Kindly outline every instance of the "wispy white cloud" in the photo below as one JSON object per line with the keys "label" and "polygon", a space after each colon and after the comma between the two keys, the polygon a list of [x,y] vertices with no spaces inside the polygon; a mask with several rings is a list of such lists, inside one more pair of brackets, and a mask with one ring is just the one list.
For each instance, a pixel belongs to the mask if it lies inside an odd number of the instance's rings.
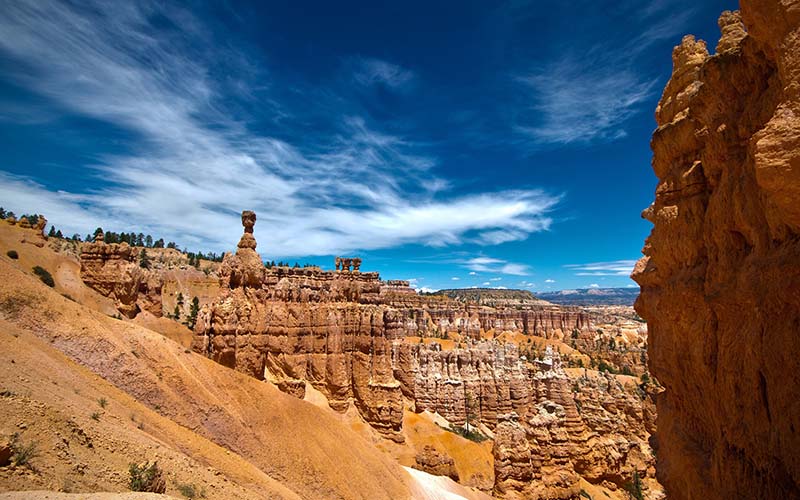
{"label": "wispy white cloud", "polygon": [[630,117],[641,111],[641,105],[651,97],[656,87],[656,80],[643,78],[630,69],[621,68],[617,65],[607,64],[594,65],[585,59],[566,55],[563,59],[554,62],[520,79],[530,90],[531,114],[535,118],[524,121],[516,127],[517,131],[539,144],[565,144],[617,139],[626,135],[623,125]]}
{"label": "wispy white cloud", "polygon": [[598,284],[592,283],[594,284],[590,284],[589,283],[588,288],[598,288],[601,286]]}
{"label": "wispy white cloud", "polygon": [[575,276],[629,276],[637,260],[617,260],[619,261],[599,262],[584,264],[574,264],[563,266],[575,272]]}
{"label": "wispy white cloud", "polygon": [[461,279],[458,277],[452,277],[451,280],[454,281],[458,281]]}
{"label": "wispy white cloud", "polygon": [[383,60],[375,58],[356,58],[355,63],[354,79],[359,83],[367,86],[377,84],[382,84],[395,89],[403,87],[410,84],[415,80],[416,76],[414,72],[399,65]]}
{"label": "wispy white cloud", "polygon": [[[477,272],[501,273],[502,274],[524,276],[530,274],[531,271],[529,266],[525,264],[509,262],[505,260],[489,257],[482,256],[466,260],[458,261],[457,263],[471,270],[470,275],[474,275]],[[492,278],[494,280],[503,278]]]}
{"label": "wispy white cloud", "polygon": [[551,279],[545,279],[544,282],[549,284],[551,283],[555,283],[555,280]]}
{"label": "wispy white cloud", "polygon": [[642,31],[621,43],[608,41],[585,47],[568,48],[562,51],[560,56],[516,78],[527,92],[528,112],[521,114],[515,128],[519,135],[535,146],[611,141],[628,135],[624,125],[633,116],[643,111],[643,105],[650,102],[658,90],[658,78],[641,71],[635,64],[636,59],[655,43],[680,36],[693,13],[693,8],[685,8],[679,13],[654,20],[649,18],[667,7],[667,1],[656,0],[643,7],[640,2],[632,2],[630,16],[644,20]]}
{"label": "wispy white cloud", "polygon": [[[42,212],[65,232],[85,232],[88,226],[101,225],[118,230],[134,227],[178,241],[189,248],[230,249],[241,231],[238,214],[244,208],[258,212],[256,232],[262,254],[273,256],[316,255],[391,247],[408,243],[442,246],[469,242],[487,245],[526,238],[530,233],[547,229],[553,221],[548,215],[560,198],[534,189],[458,195],[435,172],[436,161],[406,139],[376,129],[360,116],[342,116],[337,135],[295,143],[250,130],[246,120],[233,120],[226,111],[232,92],[213,76],[213,65],[226,61],[246,76],[251,70],[241,54],[211,40],[201,23],[183,9],[156,10],[156,4],[106,3],[79,6],[53,1],[19,1],[6,4],[0,20],[0,50],[19,63],[15,72],[4,75],[71,112],[111,124],[135,137],[125,144],[129,152],[98,157],[87,169],[104,180],[79,193],[56,191],[41,184],[0,172],[0,195],[8,209]],[[414,77],[406,70],[373,59],[364,66],[372,68],[371,80],[397,86]],[[522,273],[526,266],[498,261],[501,273]],[[238,94],[249,94],[247,77],[234,78]],[[154,27],[151,23],[159,14],[174,21]]]}

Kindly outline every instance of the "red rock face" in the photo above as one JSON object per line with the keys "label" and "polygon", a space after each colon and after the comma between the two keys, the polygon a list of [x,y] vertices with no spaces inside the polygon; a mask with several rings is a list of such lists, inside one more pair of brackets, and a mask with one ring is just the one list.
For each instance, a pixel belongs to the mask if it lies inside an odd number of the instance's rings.
{"label": "red rock face", "polygon": [[[81,251],[81,277],[85,284],[115,301],[117,309],[128,318],[134,318],[140,309],[137,305],[140,288],[147,289],[148,277],[144,271],[134,261],[130,246],[126,243],[118,244],[106,244],[100,241],[83,245]],[[160,287],[158,293],[160,295]]]}
{"label": "red rock face", "polygon": [[655,225],[632,277],[643,287],[635,309],[648,321],[650,369],[667,390],[658,400],[658,475],[670,498],[800,498],[800,336],[800,86],[800,3],[788,0],[742,0],[742,13],[724,13],[720,19],[722,36],[714,56],[709,55],[704,42],[686,36],[673,53],[674,71],[656,112],[658,127],[652,141],[654,170],[659,180],[654,204],[642,214]]}

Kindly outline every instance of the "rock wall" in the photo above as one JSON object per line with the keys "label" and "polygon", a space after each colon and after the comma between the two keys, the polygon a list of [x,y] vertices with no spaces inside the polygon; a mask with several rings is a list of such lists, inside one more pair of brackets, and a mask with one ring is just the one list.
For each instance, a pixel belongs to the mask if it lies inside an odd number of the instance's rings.
{"label": "rock wall", "polygon": [[[156,300],[155,296],[160,295],[160,285],[156,282],[150,282],[148,274],[135,263],[135,257],[130,246],[126,243],[118,244],[105,244],[102,240],[84,244],[81,250],[81,278],[85,284],[97,291],[103,295],[113,299],[119,312],[129,318],[134,318],[141,308],[137,304],[141,288],[145,296],[152,295],[147,301],[150,305]],[[160,299],[158,307],[151,307],[160,313]]]}
{"label": "rock wall", "polygon": [[[436,412],[453,425],[479,429],[488,435],[500,436],[495,455],[499,457],[497,493],[512,496],[521,493],[531,498],[569,498],[578,495],[580,474],[592,480],[622,486],[636,469],[646,475],[652,464],[643,409],[649,398],[623,387],[613,378],[571,380],[562,368],[559,355],[548,348],[544,359],[528,362],[515,344],[479,339],[488,330],[539,333],[541,337],[561,337],[576,330],[590,330],[589,316],[585,312],[539,304],[520,303],[505,309],[460,302],[443,297],[423,297],[409,291],[407,282],[382,282],[376,274],[350,270],[346,263],[357,259],[337,259],[337,271],[323,271],[317,268],[267,268],[261,263],[251,231],[256,215],[243,212],[245,231],[235,254],[226,254],[219,271],[222,292],[199,312],[192,348],[226,366],[272,382],[284,391],[303,398],[307,381],[324,394],[333,410],[345,411],[352,403],[363,418],[385,437],[402,443],[403,409]],[[452,463],[445,458],[422,450],[415,462],[422,468],[452,475]],[[440,343],[424,344],[417,338],[443,332],[459,333],[466,347],[443,350]],[[520,450],[503,451],[520,435],[525,436]],[[517,415],[513,429],[504,427],[504,415]],[[529,484],[519,478],[537,478]]]}
{"label": "rock wall", "polygon": [[[183,319],[189,314],[192,298],[196,296],[202,306],[218,296],[220,287],[218,278],[206,274],[190,266],[172,267],[162,266],[153,259],[154,249],[147,249],[153,261],[150,269],[141,268],[138,261],[142,248],[132,247],[125,243],[116,243],[108,244],[103,242],[101,234],[95,242],[82,243],[80,252],[81,278],[86,285],[103,295],[114,300],[118,311],[127,318],[132,318],[142,311],[146,311],[157,317],[173,315],[177,306]],[[178,293],[183,297],[183,303],[178,305]]]}
{"label": "rock wall", "polygon": [[635,308],[648,321],[650,369],[666,389],[658,401],[658,475],[670,498],[800,498],[800,237],[800,3],[795,0],[741,0],[741,12],[723,12],[719,22],[722,34],[714,56],[709,54],[705,43],[687,35],[673,53],[674,70],[656,111],[658,127],[652,139],[653,167],[659,180],[654,204],[642,214],[655,225],[632,276],[643,289]]}
{"label": "rock wall", "polygon": [[471,426],[494,436],[493,451],[495,458],[495,495],[502,498],[574,498],[580,493],[580,478],[617,489],[627,484],[636,471],[642,478],[654,476],[654,461],[648,440],[653,428],[653,395],[640,390],[626,389],[612,376],[569,378],[561,366],[560,356],[548,349],[543,359],[527,363],[514,345],[480,341],[463,349],[444,351],[437,345],[395,344],[393,354],[395,376],[400,381],[403,393],[413,400],[416,411],[437,412],[455,425],[464,426],[469,411]]}

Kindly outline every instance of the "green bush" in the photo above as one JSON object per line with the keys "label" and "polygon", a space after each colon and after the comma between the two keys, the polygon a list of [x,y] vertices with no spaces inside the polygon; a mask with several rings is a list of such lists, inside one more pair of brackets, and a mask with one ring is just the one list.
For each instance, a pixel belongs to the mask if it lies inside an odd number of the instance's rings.
{"label": "green bush", "polygon": [[490,438],[475,430],[471,430],[469,431],[464,428],[463,427],[451,424],[446,430],[450,431],[474,442],[479,443],[485,441]]}
{"label": "green bush", "polygon": [[27,444],[22,443],[19,439],[19,436],[16,432],[12,437],[11,442],[12,456],[12,460],[16,467],[26,466],[30,467],[30,461],[38,455],[35,441]]}
{"label": "green bush", "polygon": [[19,258],[18,252],[15,250],[8,250],[6,254],[7,254],[8,257],[15,260]]}
{"label": "green bush", "polygon": [[630,498],[633,500],[644,500],[644,496],[642,484],[638,471],[634,471],[633,477],[631,481],[625,485],[625,489],[628,493]]}
{"label": "green bush", "polygon": [[189,499],[205,498],[205,492],[197,487],[193,484],[183,483],[178,483],[175,488],[185,497]]}
{"label": "green bush", "polygon": [[129,465],[129,487],[131,491],[142,492],[165,493],[166,489],[166,483],[163,476],[163,472],[159,468],[156,461],[152,463],[146,462],[141,465],[133,463]]}
{"label": "green bush", "polygon": [[54,280],[51,274],[45,269],[40,266],[36,266],[32,269],[34,274],[38,276],[42,282],[51,287],[55,286]]}

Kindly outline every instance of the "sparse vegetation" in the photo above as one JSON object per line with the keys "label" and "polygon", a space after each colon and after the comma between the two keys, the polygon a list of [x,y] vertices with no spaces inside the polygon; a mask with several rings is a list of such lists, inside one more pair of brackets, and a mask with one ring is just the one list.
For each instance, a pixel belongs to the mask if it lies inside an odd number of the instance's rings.
{"label": "sparse vegetation", "polygon": [[625,489],[628,493],[629,497],[634,500],[644,500],[644,496],[642,488],[642,483],[638,471],[634,471],[632,481],[625,485]]}
{"label": "sparse vegetation", "polygon": [[0,311],[8,318],[13,319],[19,316],[20,312],[27,308],[33,307],[37,301],[36,297],[24,293],[20,293],[16,295],[6,297],[0,300]]}
{"label": "sparse vegetation", "polygon": [[45,269],[37,265],[32,268],[33,273],[40,278],[42,282],[50,287],[54,287],[55,283],[53,278],[51,274]]}
{"label": "sparse vegetation", "polygon": [[6,255],[10,258],[15,260],[19,258],[18,252],[15,250],[8,250],[6,253]]}
{"label": "sparse vegetation", "polygon": [[98,412],[93,412],[90,417],[94,420],[97,421],[101,420],[100,419],[100,413]]}
{"label": "sparse vegetation", "polygon": [[185,483],[177,483],[176,488],[183,496],[189,499],[205,498],[205,491],[200,489],[193,484]]}
{"label": "sparse vegetation", "polygon": [[98,404],[99,404],[101,408],[106,408],[107,404],[107,402],[106,398],[102,397],[98,399]]}
{"label": "sparse vegetation", "polygon": [[141,465],[133,463],[129,464],[129,487],[131,491],[141,492],[166,493],[166,483],[161,470],[158,466],[157,462],[150,463],[146,462]]}
{"label": "sparse vegetation", "polygon": [[461,436],[474,442],[479,443],[485,441],[489,438],[481,433],[474,429],[469,431],[462,427],[452,424],[448,427],[441,427],[444,429]]}
{"label": "sparse vegetation", "polygon": [[30,442],[26,444],[20,441],[18,433],[13,433],[10,444],[12,451],[12,455],[11,459],[15,466],[20,467],[26,466],[30,468],[31,466],[30,462],[38,455],[36,443],[34,442]]}

